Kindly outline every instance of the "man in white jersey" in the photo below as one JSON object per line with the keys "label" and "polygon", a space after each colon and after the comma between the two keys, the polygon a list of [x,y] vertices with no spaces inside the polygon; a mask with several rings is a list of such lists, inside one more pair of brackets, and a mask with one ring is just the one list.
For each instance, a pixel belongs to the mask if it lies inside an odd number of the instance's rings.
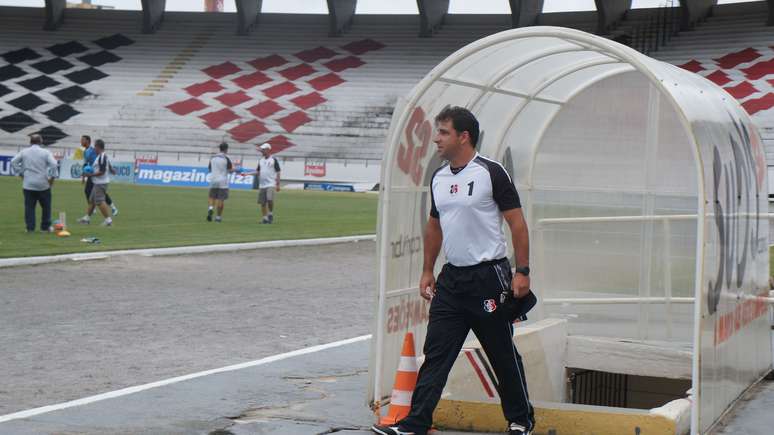
{"label": "man in white jersey", "polygon": [[262,155],[257,166],[256,171],[246,172],[242,175],[247,175],[254,174],[258,179],[259,193],[258,198],[258,202],[261,206],[262,216],[261,224],[269,224],[273,223],[274,198],[276,193],[280,191],[280,166],[278,160],[271,155],[271,144],[265,143],[256,148]]}
{"label": "man in white jersey", "polygon": [[215,222],[221,222],[224,208],[224,201],[229,197],[229,174],[235,171],[231,159],[227,156],[228,144],[224,142],[219,145],[219,153],[212,157],[208,166],[210,173],[210,186],[208,198],[208,204],[207,221],[213,221],[213,212],[216,212],[215,218]]}
{"label": "man in white jersey", "polygon": [[[83,135],[81,138],[81,148],[78,149],[74,157],[75,160],[83,159],[83,167],[92,166],[96,157],[96,152],[94,147],[91,143],[91,137],[87,135]],[[90,202],[91,191],[93,188],[93,179],[86,174],[82,174],[82,182],[85,183],[84,191],[87,202],[87,206]],[[105,195],[107,204],[111,209],[113,217],[118,214],[118,208],[113,202],[109,194]],[[90,216],[85,216],[79,219],[79,223],[90,223]],[[111,169],[111,174],[115,175],[115,171]],[[78,157],[78,151],[80,151],[80,157]]]}
{"label": "man in white jersey", "polygon": [[[462,107],[451,107],[443,110],[435,119],[437,130],[435,141],[440,156],[448,162],[435,171],[431,180],[431,210],[424,237],[424,266],[419,285],[420,294],[431,302],[424,352],[425,357],[412,398],[410,414],[395,425],[374,425],[371,430],[381,435],[425,435],[432,425],[432,414],[438,402],[450,371],[470,330],[474,331],[495,371],[503,411],[510,435],[529,435],[534,426],[534,416],[527,392],[526,377],[521,359],[513,342],[513,320],[534,304],[534,295],[530,292],[528,231],[521,209],[520,199],[512,181],[503,166],[478,154],[476,148],[479,135],[478,122],[472,113]],[[507,256],[507,244],[502,229],[503,218],[508,223],[512,236],[516,267],[513,274]],[[447,260],[436,282],[434,276],[434,265],[442,246]]]}
{"label": "man in white jersey", "polygon": [[96,207],[99,209],[104,218],[102,226],[111,226],[113,222],[110,209],[107,202],[107,193],[110,180],[111,166],[105,150],[105,142],[98,138],[95,142],[94,148],[96,155],[92,164],[93,170],[93,174],[89,175],[90,180],[93,185],[89,199],[89,205],[87,208],[85,217],[90,217]]}
{"label": "man in white jersey", "polygon": [[[83,160],[83,168],[93,168],[97,155],[96,147],[91,142],[91,137],[84,134],[81,138],[81,152]],[[96,208],[93,205],[91,200],[93,187],[93,177],[86,173],[82,173],[82,181],[85,185],[84,191],[87,203],[87,212],[93,213]],[[118,210],[108,193],[105,193],[105,201],[110,208],[113,216],[118,215]],[[91,220],[91,214],[88,214],[78,219],[78,223],[86,224],[90,224]],[[110,174],[115,175],[117,171],[110,165],[109,170]]]}

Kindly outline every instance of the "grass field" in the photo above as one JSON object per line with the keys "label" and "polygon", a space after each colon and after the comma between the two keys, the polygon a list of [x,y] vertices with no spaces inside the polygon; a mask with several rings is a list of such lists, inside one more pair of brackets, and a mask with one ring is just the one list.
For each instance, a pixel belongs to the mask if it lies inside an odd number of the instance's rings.
{"label": "grass field", "polygon": [[[375,234],[376,224],[377,196],[363,193],[343,193],[284,190],[277,195],[275,213],[275,224],[261,225],[256,191],[231,190],[222,223],[206,222],[207,189],[111,184],[109,192],[120,209],[112,227],[101,227],[102,218],[97,211],[90,225],[77,224],[76,220],[84,214],[85,204],[82,184],[78,182],[62,181],[55,184],[53,192],[53,219],[57,218],[60,211],[66,211],[68,226],[73,235],[68,238],[60,238],[48,233],[25,233],[21,180],[17,177],[0,177],[0,258],[125,249],[310,238],[370,234]],[[79,241],[85,237],[98,237],[101,244],[90,244]],[[40,210],[38,206],[36,225],[39,226]]]}
{"label": "grass field", "polygon": [[[55,184],[53,195],[53,219],[57,218],[59,211],[66,211],[72,237],[61,238],[42,233],[27,234],[24,227],[21,182],[18,177],[0,177],[0,258],[126,249],[311,238],[371,234],[376,232],[377,197],[373,194],[320,192],[284,190],[278,194],[275,223],[271,225],[260,225],[256,191],[231,190],[224,214],[224,221],[218,224],[205,221],[207,193],[206,189],[112,184],[109,192],[119,207],[119,214],[110,228],[101,227],[102,218],[97,212],[89,225],[76,224],[76,219],[84,214],[85,202],[82,185],[77,182],[62,181]],[[85,237],[98,237],[101,244],[90,244],[79,241]],[[774,270],[774,248],[770,256],[770,270]]]}

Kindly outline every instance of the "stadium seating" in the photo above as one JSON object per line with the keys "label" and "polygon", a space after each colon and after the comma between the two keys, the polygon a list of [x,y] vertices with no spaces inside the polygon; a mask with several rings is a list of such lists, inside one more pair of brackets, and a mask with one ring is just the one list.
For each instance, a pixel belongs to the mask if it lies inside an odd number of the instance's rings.
{"label": "stadium seating", "polygon": [[[160,31],[149,35],[140,33],[140,11],[68,10],[64,25],[56,32],[41,32],[42,9],[0,7],[0,127],[3,131],[0,147],[16,147],[26,142],[25,134],[41,130],[54,147],[74,148],[81,133],[104,138],[112,150],[206,157],[222,139],[231,143],[233,152],[253,155],[252,144],[270,141],[287,157],[310,157],[381,160],[385,137],[396,101],[443,58],[471,41],[509,28],[510,17],[490,15],[449,15],[442,30],[431,38],[418,38],[418,16],[358,16],[350,32],[341,37],[328,37],[327,16],[262,14],[260,25],[248,36],[235,36],[233,14],[167,13]],[[720,68],[717,59],[745,57],[756,49],[760,57],[722,69],[730,81],[724,84],[746,105],[755,109],[754,117],[764,129],[774,162],[774,110],[764,108],[772,96],[771,76],[745,80],[744,71],[760,60],[769,60],[763,67],[772,68],[771,29],[752,19],[757,6],[719,6],[717,15],[695,30],[681,34],[655,56],[686,67],[701,65],[700,74],[709,75]],[[542,14],[538,24],[566,26],[592,32],[596,25],[596,11]],[[750,81],[756,92],[750,93],[745,81]]]}
{"label": "stadium seating", "polygon": [[[163,28],[156,34],[144,35],[139,32],[139,12],[69,10],[66,23],[58,32],[40,32],[40,10],[7,7],[3,11],[0,52],[17,56],[0,73],[0,81],[12,91],[0,98],[0,129],[9,115],[15,123],[4,134],[3,144],[24,144],[24,134],[46,127],[55,134],[59,130],[70,136],[56,142],[75,144],[80,133],[103,137],[115,149],[209,154],[216,143],[226,140],[252,155],[252,144],[268,140],[286,149],[281,155],[360,159],[381,159],[383,145],[395,102],[438,62],[456,49],[491,32],[507,29],[507,17],[497,17],[498,23],[476,22],[470,17],[434,38],[417,38],[417,17],[402,17],[397,23],[385,17],[361,17],[352,32],[341,38],[328,38],[326,16],[263,15],[259,28],[246,37],[234,36],[233,16],[184,13],[167,13]],[[64,106],[56,91],[74,86],[69,72],[85,70],[83,56],[101,52],[94,40],[118,34],[130,44],[105,50],[115,62],[101,63],[105,59],[95,59],[93,68],[108,76],[79,84],[89,94]],[[75,67],[42,73],[34,68],[57,57],[47,48],[76,41],[89,50],[62,57]],[[44,76],[59,83],[33,91],[22,87],[19,82]],[[26,47],[42,57],[27,60],[22,50]]]}
{"label": "stadium seating", "polygon": [[774,165],[774,27],[765,25],[766,6],[764,2],[720,5],[714,8],[712,17],[691,31],[683,32],[668,45],[651,55],[661,60],[675,64],[706,77],[724,88],[742,104],[759,128],[763,139],[769,166]]}

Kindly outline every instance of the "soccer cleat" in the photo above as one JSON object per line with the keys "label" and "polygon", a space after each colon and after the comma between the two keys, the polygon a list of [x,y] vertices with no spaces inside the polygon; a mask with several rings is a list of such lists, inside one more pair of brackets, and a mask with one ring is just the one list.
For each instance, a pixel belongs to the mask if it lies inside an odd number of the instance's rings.
{"label": "soccer cleat", "polygon": [[85,216],[78,219],[77,222],[81,224],[90,224],[90,218],[86,216]]}
{"label": "soccer cleat", "polygon": [[261,221],[260,220],[260,224],[269,224],[270,222],[268,218],[267,217],[263,217]]}
{"label": "soccer cleat", "polygon": [[102,222],[101,226],[103,226],[107,227],[112,226],[112,220],[110,221],[106,220]]}
{"label": "soccer cleat", "polygon": [[273,214],[269,214],[271,215],[268,215],[268,223],[271,224],[273,223]]}
{"label": "soccer cleat", "polygon": [[214,210],[210,209],[208,211],[206,220],[210,222],[212,221],[213,211]]}
{"label": "soccer cleat", "polygon": [[222,222],[222,217],[220,216],[216,216],[215,218],[215,222],[218,223]]}
{"label": "soccer cleat", "polygon": [[111,205],[112,216],[117,216],[119,212],[118,208],[113,204],[114,205]]}
{"label": "soccer cleat", "polygon": [[371,429],[374,433],[382,435],[415,435],[415,433],[413,432],[404,431],[400,430],[398,426],[378,425],[372,425]]}
{"label": "soccer cleat", "polygon": [[530,435],[531,432],[528,430],[523,426],[517,423],[513,422],[512,422],[510,423],[509,424],[509,432],[508,430],[509,435]]}

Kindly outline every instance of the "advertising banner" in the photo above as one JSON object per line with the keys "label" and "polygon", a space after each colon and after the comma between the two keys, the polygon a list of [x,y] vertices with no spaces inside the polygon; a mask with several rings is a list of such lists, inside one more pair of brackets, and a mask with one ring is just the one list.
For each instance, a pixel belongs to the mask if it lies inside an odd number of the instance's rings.
{"label": "advertising banner", "polygon": [[[160,165],[150,164],[141,164],[137,172],[136,180],[136,184],[191,187],[209,187],[210,175],[208,167],[179,166]],[[229,187],[233,189],[251,189],[253,184],[253,176],[240,176],[233,172],[229,177]]]}
{"label": "advertising banner", "polygon": [[[132,162],[122,162],[110,161],[111,165],[116,172],[116,174],[111,174],[111,182],[124,183],[134,183],[134,168]],[[80,180],[82,174],[83,162],[79,160],[64,159],[60,161],[60,179],[71,180]]]}
{"label": "advertising banner", "polygon": [[323,159],[312,159],[309,158],[305,159],[304,174],[305,176],[324,177],[326,176],[326,161]]}
{"label": "advertising banner", "polygon": [[12,170],[11,165],[12,156],[0,156],[0,176],[11,176],[15,175]]}
{"label": "advertising banner", "polygon": [[320,183],[304,183],[304,190],[332,191],[341,192],[354,192],[355,190],[354,186],[349,184]]}

